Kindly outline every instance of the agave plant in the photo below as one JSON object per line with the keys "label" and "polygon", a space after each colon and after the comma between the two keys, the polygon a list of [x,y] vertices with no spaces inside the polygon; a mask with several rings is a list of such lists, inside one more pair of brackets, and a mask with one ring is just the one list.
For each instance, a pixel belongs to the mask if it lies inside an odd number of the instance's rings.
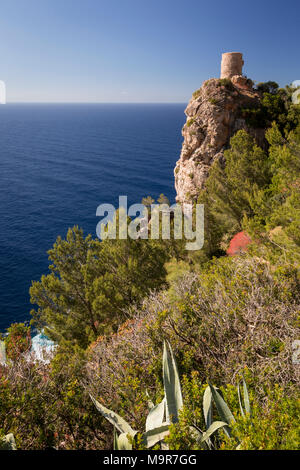
{"label": "agave plant", "polygon": [[[162,443],[169,432],[169,424],[178,422],[179,418],[179,414],[183,404],[181,388],[177,366],[171,346],[168,342],[164,342],[163,359],[163,372],[164,394],[163,400],[158,404],[149,403],[150,410],[146,420],[146,429],[142,436],[142,442],[147,448],[151,448],[158,443]],[[123,418],[116,413],[108,409],[91,396],[91,398],[97,409],[114,427],[114,450],[131,450],[134,441],[138,431],[134,430]]]}
{"label": "agave plant", "polygon": [[[210,437],[218,430],[223,428],[224,431],[228,437],[231,437],[231,425],[236,421],[228,406],[217,388],[209,384],[204,393],[203,400],[203,410],[206,427],[206,432],[202,434],[200,439],[202,443],[204,441],[211,450],[212,446]],[[240,386],[239,382],[237,388],[240,407],[242,416],[245,416],[247,413],[251,415],[251,410],[249,396],[247,386],[244,377],[243,378],[244,409],[243,407],[240,390]],[[214,402],[218,413],[222,421],[212,421],[212,408]],[[199,433],[200,430],[196,429]]]}
{"label": "agave plant", "polygon": [[[164,439],[169,433],[169,425],[179,421],[179,414],[183,407],[183,400],[179,376],[176,361],[171,347],[168,342],[164,342],[163,355],[163,371],[164,397],[162,401],[156,405],[149,401],[148,404],[150,410],[146,420],[146,429],[142,436],[142,441],[146,448],[150,448],[159,443],[165,449]],[[210,450],[213,446],[211,440],[212,435],[220,429],[224,430],[228,437],[231,437],[231,426],[235,419],[228,406],[224,400],[218,388],[209,384],[204,393],[203,400],[203,410],[206,427],[206,431],[202,432],[196,425],[190,427],[190,432],[196,439],[200,445],[206,444]],[[90,395],[93,402],[98,410],[114,427],[114,450],[132,450],[133,445],[138,431],[134,430],[122,417],[107,408]],[[242,407],[240,388],[238,383],[238,394],[241,411],[243,417],[247,413],[251,413],[250,406],[249,397],[246,383],[243,376],[244,408]],[[221,419],[220,421],[212,421],[213,411],[213,404],[215,404],[218,413]]]}

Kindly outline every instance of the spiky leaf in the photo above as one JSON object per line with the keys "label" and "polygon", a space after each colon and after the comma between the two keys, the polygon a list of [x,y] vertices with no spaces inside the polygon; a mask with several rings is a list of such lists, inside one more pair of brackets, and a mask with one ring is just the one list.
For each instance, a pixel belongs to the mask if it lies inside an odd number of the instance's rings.
{"label": "spiky leaf", "polygon": [[121,433],[125,433],[134,436],[136,432],[131,427],[123,418],[116,413],[110,410],[103,405],[98,402],[95,398],[90,395],[90,396],[98,411]]}
{"label": "spiky leaf", "polygon": [[156,444],[164,439],[169,433],[169,426],[168,424],[164,424],[164,425],[154,429],[150,430],[143,434],[143,441],[147,448],[151,448],[152,447]]}
{"label": "spiky leaf", "polygon": [[165,400],[164,398],[161,402],[152,408],[151,409],[147,417],[146,422],[146,431],[148,431],[152,429],[160,427],[164,421],[165,409]]}
{"label": "spiky leaf", "polygon": [[165,395],[168,414],[169,418],[171,417],[173,423],[178,422],[179,412],[183,406],[183,402],[181,389],[179,376],[176,362],[173,353],[172,349],[169,343],[164,342],[163,363],[163,375]]}
{"label": "spiky leaf", "polygon": [[240,387],[239,382],[237,386],[238,395],[239,403],[242,416],[244,417],[245,415],[242,404],[241,398]]}
{"label": "spiky leaf", "polygon": [[118,450],[132,450],[132,444],[128,438],[128,434],[124,433],[123,433],[119,435],[117,439],[118,439]]}
{"label": "spiky leaf", "polygon": [[220,394],[216,389],[216,388],[209,384],[213,399],[216,405],[218,413],[223,421],[229,424],[236,421],[228,406]]}
{"label": "spiky leaf", "polygon": [[244,401],[245,407],[246,413],[252,414],[251,413],[251,409],[249,397],[246,381],[245,380],[243,375],[243,383]]}
{"label": "spiky leaf", "polygon": [[209,440],[210,436],[215,433],[218,429],[229,426],[228,425],[227,422],[220,421],[216,421],[212,423],[208,429],[203,435],[201,439],[202,442]]}
{"label": "spiky leaf", "polygon": [[205,390],[203,397],[203,411],[207,430],[208,429],[212,423],[212,396],[211,391],[209,385]]}
{"label": "spiky leaf", "polygon": [[115,426],[114,429],[114,438],[113,449],[115,450],[119,450],[118,443],[118,437]]}

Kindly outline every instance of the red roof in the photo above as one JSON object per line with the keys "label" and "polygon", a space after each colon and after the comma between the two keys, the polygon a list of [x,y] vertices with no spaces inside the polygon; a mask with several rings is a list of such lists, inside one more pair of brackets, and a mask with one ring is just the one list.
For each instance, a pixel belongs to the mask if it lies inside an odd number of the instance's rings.
{"label": "red roof", "polygon": [[227,250],[227,255],[232,256],[238,255],[239,253],[247,251],[248,246],[251,242],[252,241],[247,233],[243,231],[242,231],[238,233],[231,239],[229,246]]}

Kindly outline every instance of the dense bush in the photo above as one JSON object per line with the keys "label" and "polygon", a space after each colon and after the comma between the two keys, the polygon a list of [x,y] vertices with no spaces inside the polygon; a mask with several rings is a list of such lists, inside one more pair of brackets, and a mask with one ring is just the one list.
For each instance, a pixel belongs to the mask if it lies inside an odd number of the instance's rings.
{"label": "dense bush", "polygon": [[99,417],[82,385],[81,380],[83,372],[82,353],[70,354],[59,350],[51,365],[36,363],[22,359],[15,363],[13,367],[2,369],[0,373],[0,423],[4,433],[14,433],[18,449],[36,450],[54,447],[58,449],[94,449],[101,448],[106,440],[105,424]]}

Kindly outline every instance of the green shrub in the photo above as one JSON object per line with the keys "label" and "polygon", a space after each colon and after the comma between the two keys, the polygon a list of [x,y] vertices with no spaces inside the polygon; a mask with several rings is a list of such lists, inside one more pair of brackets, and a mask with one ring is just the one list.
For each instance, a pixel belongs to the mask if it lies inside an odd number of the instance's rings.
{"label": "green shrub", "polygon": [[191,119],[188,119],[186,124],[188,128],[189,127],[195,122],[195,119],[193,118],[189,118]]}
{"label": "green shrub", "polygon": [[197,99],[201,94],[201,88],[200,88],[197,90],[192,94],[193,98],[193,99]]}
{"label": "green shrub", "polygon": [[266,82],[257,85],[257,89],[262,93],[262,97],[259,103],[254,107],[241,109],[241,116],[245,119],[247,124],[251,127],[258,128],[268,128],[275,120],[281,132],[289,132],[292,130],[296,129],[300,122],[300,105],[293,105],[291,98],[293,89],[287,87],[284,89],[279,89],[277,83],[273,82]]}
{"label": "green shrub", "polygon": [[[228,450],[274,450],[299,449],[300,438],[299,425],[299,400],[295,397],[287,396],[279,386],[272,388],[266,388],[262,397],[258,399],[252,389],[255,380],[251,379],[248,372],[248,379],[252,384],[250,390],[251,414],[247,413],[243,416],[240,411],[240,406],[235,386],[229,385],[220,388],[225,401],[234,415],[235,421],[231,423],[230,438],[222,428],[212,436],[211,443],[213,449]],[[195,435],[191,437],[191,426],[195,426],[205,430],[202,402],[206,385],[200,383],[198,374],[194,372],[190,378],[186,377],[183,380],[183,392],[185,405],[179,423],[171,426],[169,435],[166,440],[171,450],[198,450],[202,448],[199,444]]]}
{"label": "green shrub", "polygon": [[18,449],[27,450],[42,450],[52,448],[67,450],[109,448],[110,442],[106,439],[107,427],[95,409],[83,385],[85,374],[83,358],[83,353],[78,350],[63,351],[59,349],[51,364],[35,363],[22,358],[15,362],[12,367],[7,367],[0,371],[0,421],[4,434],[13,433]]}
{"label": "green shrub", "polygon": [[[300,438],[300,429],[299,425],[300,405],[298,397],[289,397],[285,393],[278,385],[273,388],[267,388],[265,398],[263,402],[254,401],[252,405],[252,416],[238,417],[236,422],[232,427],[232,435],[234,439],[240,441],[240,450],[299,450]],[[224,435],[224,441],[221,446],[222,449],[234,449],[234,440],[229,439]]]}
{"label": "green shrub", "polygon": [[234,87],[230,79],[228,78],[222,78],[224,79],[220,79],[218,83],[218,86],[223,86],[229,90],[234,90]]}
{"label": "green shrub", "polygon": [[31,338],[30,327],[28,327],[23,323],[15,323],[10,326],[7,330],[8,334],[5,338],[6,352],[7,358],[13,361],[18,360],[21,355],[29,351],[31,347]]}

